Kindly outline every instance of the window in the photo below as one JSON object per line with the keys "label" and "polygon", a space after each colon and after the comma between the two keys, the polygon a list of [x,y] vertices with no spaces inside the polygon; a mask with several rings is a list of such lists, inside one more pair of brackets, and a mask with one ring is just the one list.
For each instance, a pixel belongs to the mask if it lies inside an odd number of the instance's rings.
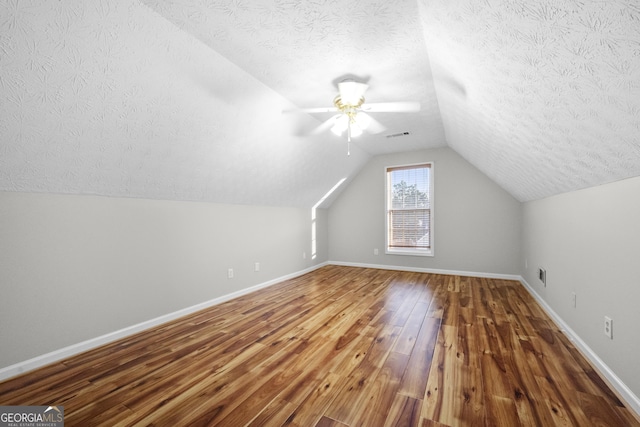
{"label": "window", "polygon": [[429,256],[433,256],[433,166],[431,162],[417,165],[390,167],[386,169],[387,248],[386,253]]}

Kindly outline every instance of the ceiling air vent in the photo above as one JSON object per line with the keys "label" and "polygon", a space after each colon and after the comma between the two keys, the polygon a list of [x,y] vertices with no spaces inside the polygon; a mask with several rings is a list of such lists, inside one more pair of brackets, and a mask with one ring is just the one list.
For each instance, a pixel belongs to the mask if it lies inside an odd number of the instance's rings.
{"label": "ceiling air vent", "polygon": [[406,136],[410,135],[410,132],[406,131],[405,132],[399,133],[394,134],[386,135],[387,138],[392,138]]}

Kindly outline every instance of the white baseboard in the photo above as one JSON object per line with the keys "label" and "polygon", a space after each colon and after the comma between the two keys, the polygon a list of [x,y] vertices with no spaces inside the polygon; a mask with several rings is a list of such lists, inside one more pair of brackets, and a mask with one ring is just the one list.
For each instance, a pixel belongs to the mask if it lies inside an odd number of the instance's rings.
{"label": "white baseboard", "polygon": [[449,275],[453,275],[477,277],[520,281],[521,276],[517,275],[502,274],[479,272],[463,271],[412,267],[372,264],[347,262],[329,261],[328,264],[333,265],[380,269],[399,271],[405,271]]}
{"label": "white baseboard", "polygon": [[189,307],[128,327],[91,339],[59,349],[31,359],[8,366],[0,369],[0,381],[4,380],[72,356],[132,335],[145,330],[179,318],[201,310],[230,300],[293,278],[297,277],[329,264],[325,262],[300,271],[276,278],[245,289],[241,290]]}
{"label": "white baseboard", "polygon": [[568,338],[591,363],[594,368],[606,379],[610,386],[614,388],[619,396],[628,408],[636,413],[637,417],[640,418],[640,399],[626,385],[600,358],[569,326],[546,302],[522,276],[518,279],[528,291],[536,300]]}

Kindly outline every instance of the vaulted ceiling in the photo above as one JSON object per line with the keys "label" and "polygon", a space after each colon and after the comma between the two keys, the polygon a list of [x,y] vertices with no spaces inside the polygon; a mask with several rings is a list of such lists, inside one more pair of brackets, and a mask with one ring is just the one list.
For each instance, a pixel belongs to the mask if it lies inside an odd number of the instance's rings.
{"label": "vaulted ceiling", "polygon": [[[351,179],[373,155],[448,145],[522,202],[640,175],[640,7],[633,1],[540,0],[535,2],[458,0],[333,0],[300,2],[287,0],[118,0],[82,1],[0,0],[0,190],[83,194],[232,203],[311,207],[342,178]],[[378,113],[374,116],[387,130],[357,138],[348,157],[345,137],[311,132],[331,115],[281,112],[297,108],[331,106],[340,79],[351,78],[368,83],[366,102],[417,101],[422,105],[419,113]]]}

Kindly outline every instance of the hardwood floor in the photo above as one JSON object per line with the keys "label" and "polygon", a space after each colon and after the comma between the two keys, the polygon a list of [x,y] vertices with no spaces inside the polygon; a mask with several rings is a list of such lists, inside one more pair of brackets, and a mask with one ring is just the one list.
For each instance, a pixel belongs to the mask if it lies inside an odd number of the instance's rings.
{"label": "hardwood floor", "polygon": [[118,425],[195,426],[448,426],[640,426],[631,414],[519,283],[511,281],[334,266],[326,266],[316,271],[20,376],[0,384],[0,405],[64,405],[66,426]]}

